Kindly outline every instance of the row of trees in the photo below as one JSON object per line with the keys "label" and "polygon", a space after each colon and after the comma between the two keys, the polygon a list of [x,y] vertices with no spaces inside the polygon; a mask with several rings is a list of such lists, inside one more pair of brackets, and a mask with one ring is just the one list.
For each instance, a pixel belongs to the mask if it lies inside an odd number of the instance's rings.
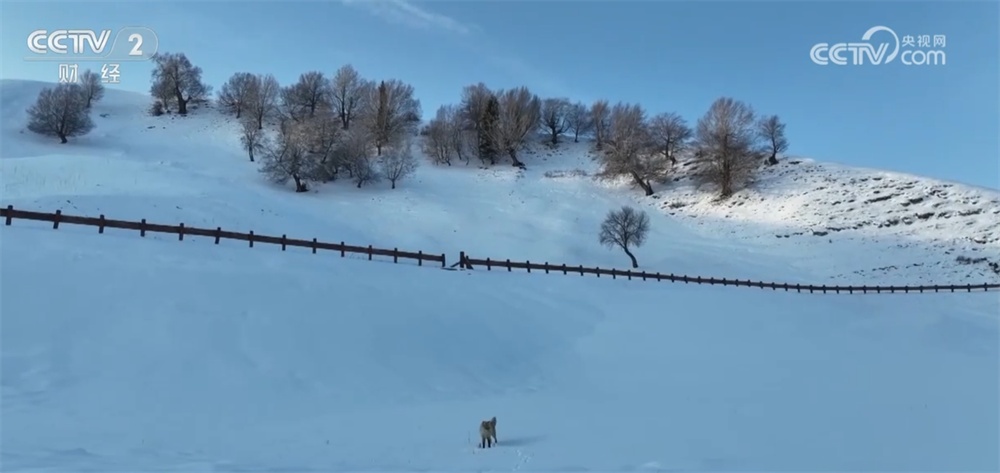
{"label": "row of trees", "polygon": [[77,83],[61,83],[54,87],[43,89],[32,106],[27,110],[29,131],[47,136],[59,137],[61,143],[67,143],[69,137],[81,136],[90,132],[95,127],[90,115],[91,105],[103,98],[105,89],[98,75],[90,70],[84,70]]}
{"label": "row of trees", "polygon": [[442,106],[424,130],[424,151],[435,163],[450,165],[456,159],[468,164],[474,156],[485,164],[494,165],[504,156],[509,157],[513,166],[524,166],[516,153],[526,144],[531,132],[543,132],[552,145],[557,145],[561,136],[571,133],[576,142],[582,134],[592,134],[603,177],[610,178],[625,176],[648,195],[652,195],[654,184],[665,180],[681,153],[688,152],[703,164],[699,177],[716,184],[722,196],[729,196],[749,179],[762,163],[777,164],[777,155],[788,149],[785,126],[776,115],[759,117],[750,105],[730,98],[719,98],[693,128],[677,113],[664,113],[651,116],[638,104],[619,103],[613,106],[606,100],[599,100],[589,106],[563,98],[540,99],[524,87],[494,91],[480,83],[464,88],[460,104]]}
{"label": "row of trees", "polygon": [[[330,78],[318,70],[302,73],[296,83],[282,87],[272,74],[235,73],[219,90],[217,104],[223,112],[233,115],[240,122],[241,142],[251,162],[260,157],[260,168],[273,182],[282,183],[292,180],[298,193],[308,191],[310,182],[328,182],[346,175],[359,187],[386,179],[394,189],[397,182],[411,174],[416,167],[412,140],[419,126],[421,109],[412,86],[396,79],[377,81],[365,79],[351,65],[345,65]],[[174,108],[180,114],[186,114],[189,102],[206,99],[213,89],[201,80],[201,69],[193,65],[184,54],[157,54],[150,90],[155,99],[153,114],[168,113]]]}
{"label": "row of trees", "polygon": [[[423,150],[434,163],[450,165],[455,159],[467,164],[474,158],[489,166],[508,160],[513,166],[525,167],[518,154],[539,131],[554,146],[568,133],[578,142],[581,136],[592,135],[603,178],[625,177],[650,196],[656,183],[665,181],[682,153],[692,156],[701,164],[699,176],[717,185],[722,196],[728,196],[748,181],[764,161],[773,165],[788,146],[784,125],[776,115],[759,117],[749,104],[730,98],[719,98],[693,128],[676,112],[649,116],[641,105],[598,100],[589,106],[563,98],[538,98],[526,86],[496,91],[480,83],[463,88],[460,104],[442,106],[423,131]],[[302,74],[296,83],[282,87],[272,74],[235,73],[219,90],[217,104],[241,122],[241,142],[251,161],[261,157],[261,170],[276,182],[294,181],[298,192],[308,191],[308,182],[328,182],[346,175],[360,187],[387,178],[393,185],[416,169],[413,140],[420,122],[421,109],[412,86],[396,80],[368,81],[348,64],[329,77],[316,70]],[[96,74],[86,70],[81,84],[64,84],[44,91],[30,111],[30,130],[66,138],[88,132],[93,126],[86,111],[104,92]],[[207,101],[213,89],[201,80],[202,70],[181,53],[157,53],[150,91],[154,98],[153,113],[187,113],[190,103]]]}

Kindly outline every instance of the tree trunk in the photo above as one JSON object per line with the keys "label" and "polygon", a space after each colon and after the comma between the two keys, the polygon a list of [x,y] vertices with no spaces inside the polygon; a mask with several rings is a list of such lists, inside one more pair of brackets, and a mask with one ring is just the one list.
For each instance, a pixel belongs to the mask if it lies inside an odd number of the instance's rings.
{"label": "tree trunk", "polygon": [[516,167],[523,168],[525,167],[524,163],[518,160],[516,150],[513,148],[509,148],[508,153],[512,160],[512,165]]}
{"label": "tree trunk", "polygon": [[293,180],[294,178],[297,193],[307,192],[308,188],[305,182],[297,175],[293,175]]}
{"label": "tree trunk", "polygon": [[249,149],[248,147],[249,160],[252,162],[254,162],[253,148],[251,146]]}
{"label": "tree trunk", "polygon": [[66,135],[62,133],[58,133],[58,137],[60,138],[61,142],[61,144],[64,144],[68,142]]}
{"label": "tree trunk", "polygon": [[772,152],[767,162],[767,164],[772,165],[776,165],[778,162],[776,158],[776,153]]}
{"label": "tree trunk", "polygon": [[639,267],[637,261],[636,257],[633,254],[627,247],[623,247],[624,252],[628,255],[631,260],[632,268],[634,269]]}
{"label": "tree trunk", "polygon": [[395,189],[396,187],[396,180],[394,179],[392,180],[391,181],[391,189]]}
{"label": "tree trunk", "polygon": [[650,183],[644,180],[636,173],[632,172],[631,174],[635,183],[642,188],[646,196],[652,196],[654,193],[652,187]]}
{"label": "tree trunk", "polygon": [[553,146],[559,145],[558,144],[558,134],[555,129],[551,129],[551,142]]}

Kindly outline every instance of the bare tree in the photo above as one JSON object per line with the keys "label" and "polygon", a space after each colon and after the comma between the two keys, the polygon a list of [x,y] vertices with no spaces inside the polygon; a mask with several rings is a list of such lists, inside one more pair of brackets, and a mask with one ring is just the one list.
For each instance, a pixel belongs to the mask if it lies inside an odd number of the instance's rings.
{"label": "bare tree", "polygon": [[579,142],[580,135],[591,131],[593,124],[591,117],[590,111],[582,102],[578,102],[570,106],[567,116],[570,130],[574,132],[574,143]]}
{"label": "bare tree", "polygon": [[[168,87],[168,85],[165,81],[161,81],[153,84],[151,88],[151,95],[154,99],[154,103],[159,103],[160,113],[154,113],[155,116],[159,116],[165,113],[170,113],[169,105],[172,101],[173,94]],[[154,110],[156,107],[154,104]]]}
{"label": "bare tree", "polygon": [[392,189],[395,189],[397,182],[413,174],[416,170],[418,165],[417,161],[412,152],[412,140],[406,140],[403,145],[390,148],[386,154],[382,155],[378,161],[380,174],[390,181]]}
{"label": "bare tree", "polygon": [[248,153],[250,162],[254,162],[255,153],[263,152],[268,146],[267,137],[263,129],[259,127],[256,121],[250,116],[245,116],[240,119],[241,131],[241,144]]}
{"label": "bare tree", "polygon": [[593,103],[590,110],[591,120],[591,125],[593,128],[595,139],[595,146],[598,151],[602,150],[607,136],[610,116],[610,108],[607,100],[598,100]]}
{"label": "bare tree", "polygon": [[151,94],[164,101],[164,106],[169,109],[169,105],[176,105],[179,114],[186,115],[188,102],[202,100],[211,93],[211,87],[202,81],[202,68],[193,65],[183,53],[155,53],[152,58],[155,64],[152,74],[152,81]]}
{"label": "bare tree", "polygon": [[412,135],[419,125],[421,113],[420,102],[414,98],[414,91],[413,87],[398,80],[381,81],[377,87],[371,89],[371,95],[367,101],[368,109],[365,114],[366,127],[373,141],[377,156],[381,156],[383,148],[397,144],[408,135]]}
{"label": "bare tree", "polygon": [[331,82],[331,91],[330,95],[333,109],[341,121],[343,129],[349,129],[351,123],[364,108],[364,101],[370,97],[368,90],[375,86],[368,81],[364,80],[356,70],[350,65],[346,65],[337,70]]}
{"label": "bare tree", "polygon": [[697,148],[708,168],[701,178],[718,186],[721,197],[726,198],[749,180],[758,168],[762,154],[758,141],[760,136],[753,109],[745,103],[726,97],[716,100],[705,115],[698,122],[696,130]]}
{"label": "bare tree", "polygon": [[786,151],[789,145],[788,141],[785,134],[785,123],[781,122],[777,115],[772,115],[763,118],[758,125],[758,131],[770,153],[767,163],[770,165],[778,164],[777,155]]}
{"label": "bare tree", "polygon": [[462,129],[471,130],[475,135],[474,143],[477,155],[483,163],[496,164],[499,152],[499,148],[494,141],[495,129],[499,120],[499,103],[494,93],[482,82],[475,85],[466,86],[463,90],[461,103],[459,107]]}
{"label": "bare tree", "polygon": [[92,102],[100,101],[104,96],[105,89],[103,84],[101,82],[99,75],[88,69],[80,75],[80,84],[81,86],[86,108],[91,108]]}
{"label": "bare tree", "polygon": [[541,126],[551,138],[551,144],[554,146],[558,145],[558,137],[568,131],[570,127],[568,117],[570,110],[571,104],[569,100],[565,98],[549,98],[541,101],[540,120]]}
{"label": "bare tree", "polygon": [[651,152],[649,131],[645,116],[645,112],[640,105],[618,103],[610,111],[604,152],[599,155],[602,165],[601,176],[606,177],[629,176],[635,185],[641,188],[647,196],[653,195],[652,183],[664,176],[667,167],[665,159],[657,153]]}
{"label": "bare tree", "polygon": [[671,113],[658,114],[650,120],[649,128],[652,141],[656,151],[662,154],[664,158],[668,159],[673,166],[677,163],[676,157],[678,153],[685,149],[693,134],[693,132],[682,117],[675,113]]}
{"label": "bare tree", "polygon": [[366,184],[377,182],[379,178],[377,170],[371,162],[374,155],[371,143],[372,139],[365,127],[357,126],[342,132],[342,137],[339,144],[335,150],[335,158],[341,169],[347,172],[349,177],[353,179],[359,188]]}
{"label": "bare tree", "polygon": [[327,80],[323,73],[318,71],[310,71],[300,75],[298,82],[280,90],[284,113],[293,120],[300,121],[306,118],[311,118],[320,110],[330,107],[330,88]]}
{"label": "bare tree", "polygon": [[253,118],[257,125],[258,129],[263,129],[263,124],[265,120],[272,116],[277,112],[279,102],[280,86],[276,78],[270,74],[265,75],[257,75],[253,83],[254,85],[248,98],[247,107],[248,114]]}
{"label": "bare tree", "polygon": [[650,226],[648,215],[643,211],[639,211],[629,206],[624,206],[619,210],[613,210],[608,213],[601,226],[598,240],[601,244],[610,248],[617,247],[621,248],[631,260],[632,268],[639,268],[638,261],[630,249],[640,247],[646,240]]}
{"label": "bare tree", "polygon": [[305,192],[309,190],[308,184],[314,177],[319,169],[319,164],[309,152],[307,146],[306,134],[302,124],[286,120],[282,125],[277,140],[265,149],[262,157],[260,171],[268,176],[271,181],[281,185],[291,179],[295,182],[295,192]]}
{"label": "bare tree", "polygon": [[424,152],[430,157],[433,163],[438,164],[446,164],[451,167],[451,160],[453,149],[451,138],[452,117],[449,116],[449,110],[447,106],[441,106],[438,110],[435,118],[430,121],[426,129],[426,137],[423,143]]}
{"label": "bare tree", "polygon": [[234,113],[237,119],[242,118],[243,111],[248,111],[252,97],[256,89],[260,86],[258,77],[253,74],[245,72],[240,72],[234,74],[222,87],[219,93],[218,102],[224,109],[230,113]]}
{"label": "bare tree", "polygon": [[498,147],[498,151],[506,152],[512,161],[512,166],[524,168],[524,163],[519,160],[517,154],[518,150],[525,146],[529,132],[536,129],[541,117],[541,109],[540,100],[524,86],[496,93],[499,110],[498,121],[493,134],[493,141]]}
{"label": "bare tree", "polygon": [[347,131],[343,130],[342,124],[337,116],[329,110],[318,111],[312,118],[306,118],[300,123],[307,152],[311,160],[318,166],[313,178],[325,182],[335,180],[344,163],[338,154],[338,150],[342,145],[343,138]]}
{"label": "bare tree", "polygon": [[86,101],[84,91],[81,85],[74,83],[62,83],[53,88],[46,88],[41,91],[34,105],[27,109],[29,120],[27,127],[32,132],[44,135],[58,137],[63,144],[68,142],[67,137],[86,135],[95,127],[86,107]]}

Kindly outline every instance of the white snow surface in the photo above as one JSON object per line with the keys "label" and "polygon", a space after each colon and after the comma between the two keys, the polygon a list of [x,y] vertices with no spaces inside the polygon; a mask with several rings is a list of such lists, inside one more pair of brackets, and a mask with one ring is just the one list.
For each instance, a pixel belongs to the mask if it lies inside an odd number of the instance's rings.
{"label": "white snow surface", "polygon": [[[451,271],[294,248],[165,236],[135,232],[17,220],[0,228],[0,387],[0,469],[5,472],[654,471],[995,471],[1000,467],[1000,300],[996,292],[876,295],[816,294],[501,271]],[[791,157],[764,171],[755,187],[719,204],[681,172],[649,199],[623,185],[595,181],[587,144],[568,141],[555,151],[540,145],[524,156],[528,169],[423,166],[396,190],[334,182],[302,194],[265,182],[240,149],[233,120],[203,107],[184,117],[146,115],[149,97],[112,90],[93,109],[96,130],[65,145],[24,130],[25,112],[45,82],[0,81],[0,204],[22,209],[167,223],[447,254],[452,264],[460,249],[478,257],[625,268],[627,257],[597,245],[596,231],[607,210],[626,204],[645,206],[653,219],[649,242],[635,251],[645,271],[784,282],[877,284],[980,283],[998,280],[987,263],[1000,260],[999,192],[889,172],[855,169]],[[498,447],[476,449],[478,422],[497,416]],[[986,261],[960,265],[958,255]]]}

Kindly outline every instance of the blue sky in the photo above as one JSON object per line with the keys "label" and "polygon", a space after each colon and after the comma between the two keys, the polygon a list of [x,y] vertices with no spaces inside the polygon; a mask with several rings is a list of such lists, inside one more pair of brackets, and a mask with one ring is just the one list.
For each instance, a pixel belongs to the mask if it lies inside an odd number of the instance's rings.
{"label": "blue sky", "polygon": [[[187,1],[71,2],[4,0],[2,4],[2,77],[56,81],[57,63],[27,63],[27,34],[36,29],[149,27],[157,33],[160,51],[186,53],[216,89],[235,71],[273,73],[285,86],[305,71],[318,70],[330,74],[347,62],[371,79],[398,78],[413,85],[428,119],[441,104],[457,102],[462,87],[482,81],[494,89],[525,85],[541,96],[563,96],[589,103],[596,99],[642,103],[650,113],[677,111],[693,124],[716,98],[727,95],[747,102],[762,113],[779,115],[787,123],[791,154],[859,166],[888,169],[1000,188],[999,2],[719,1],[336,1]],[[946,65],[905,66],[898,57],[886,65],[819,66],[810,60],[809,51],[816,42],[857,42],[869,27],[887,25],[899,36],[945,35]],[[122,63],[122,84],[109,87],[148,92],[150,63]],[[887,33],[878,33],[871,42],[893,41]]]}

